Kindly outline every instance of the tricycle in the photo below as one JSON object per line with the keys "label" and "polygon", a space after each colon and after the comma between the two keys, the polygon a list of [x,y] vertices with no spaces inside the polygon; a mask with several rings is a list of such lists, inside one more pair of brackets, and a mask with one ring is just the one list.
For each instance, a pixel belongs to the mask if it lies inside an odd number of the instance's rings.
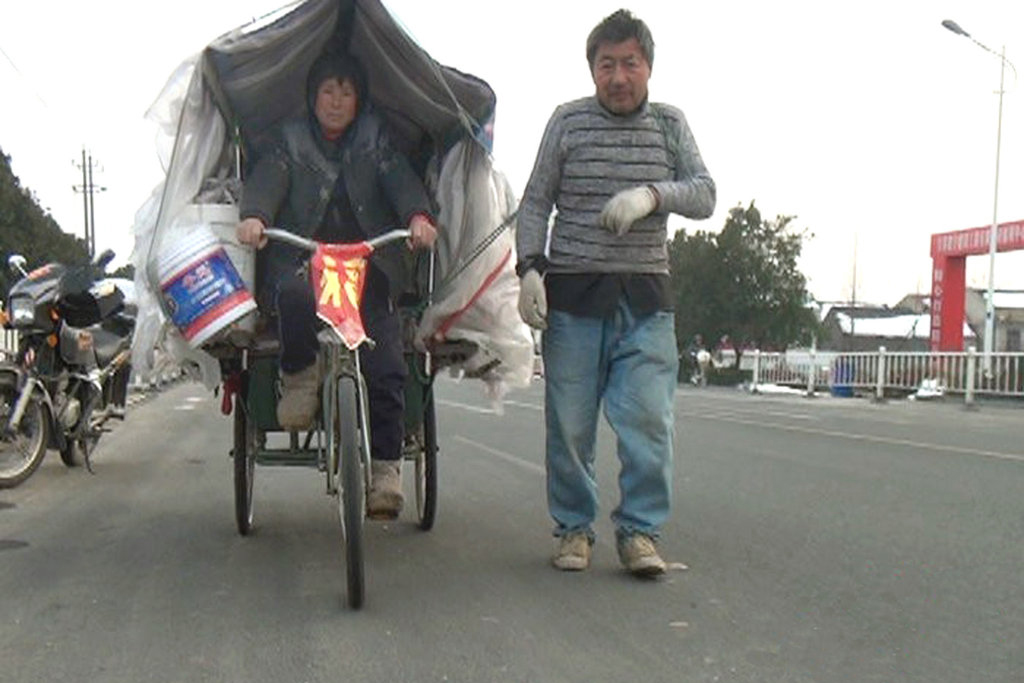
{"label": "tricycle", "polygon": [[[363,242],[347,244],[323,244],[272,227],[264,232],[269,239],[283,241],[313,253],[308,272],[316,294],[318,318],[325,323],[318,336],[324,377],[320,390],[320,409],[313,427],[304,433],[287,431],[285,443],[271,444],[271,434],[283,431],[276,419],[278,339],[266,333],[246,337],[234,336],[226,343],[209,347],[220,359],[224,380],[223,409],[233,415],[234,434],[233,447],[235,514],[238,533],[248,536],[253,526],[253,485],[257,466],[312,466],[325,474],[326,493],[336,497],[345,545],[348,605],[358,609],[364,601],[363,523],[366,518],[366,497],[370,474],[370,433],[367,386],[360,368],[359,347],[375,343],[366,336],[359,311],[366,261],[375,249],[408,237],[408,230],[395,229]],[[410,373],[406,385],[406,413],[403,458],[414,467],[415,507],[418,528],[427,531],[433,527],[437,509],[437,427],[432,383],[437,367],[432,353],[406,345],[405,354]],[[413,324],[421,304],[407,300],[401,311],[408,324]],[[467,351],[462,346],[448,347],[449,355]]]}
{"label": "tricycle", "polygon": [[[293,465],[316,467],[325,474],[327,492],[336,495],[345,532],[349,605],[358,606],[363,602],[362,530],[369,459],[365,388],[358,366],[357,342],[346,342],[333,323],[321,332],[321,353],[329,370],[320,392],[320,414],[314,428],[305,433],[283,432],[276,418],[279,344],[268,322],[256,314],[255,329],[204,338],[210,317],[197,318],[201,331],[183,329],[173,317],[165,293],[177,262],[170,256],[175,247],[199,245],[196,234],[220,225],[222,245],[231,252],[240,189],[247,171],[280,122],[307,111],[302,76],[325,48],[350,53],[366,67],[372,106],[386,121],[392,143],[407,158],[428,189],[439,228],[439,237],[411,292],[400,293],[407,367],[404,458],[414,463],[417,524],[426,531],[433,526],[437,507],[437,431],[433,385],[440,368],[484,381],[489,398],[498,400],[508,388],[527,385],[532,373],[532,338],[513,305],[517,292],[512,237],[516,201],[507,180],[494,166],[490,155],[496,95],[484,80],[436,62],[408,36],[379,0],[305,0],[224,35],[181,65],[149,112],[161,130],[174,136],[158,147],[171,150],[166,177],[137,215],[135,263],[142,307],[133,346],[132,364],[144,378],[155,357],[171,356],[210,390],[222,387],[222,408],[232,415],[236,522],[240,534],[249,534],[253,523],[252,481],[258,466]],[[380,242],[352,246],[365,259]],[[234,209],[234,220],[196,216],[228,215]],[[311,251],[324,245],[302,244]]]}

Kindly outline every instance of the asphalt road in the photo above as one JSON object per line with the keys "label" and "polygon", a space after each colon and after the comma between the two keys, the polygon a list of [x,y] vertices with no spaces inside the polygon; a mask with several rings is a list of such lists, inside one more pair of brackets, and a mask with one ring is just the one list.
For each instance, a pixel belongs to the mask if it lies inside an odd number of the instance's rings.
{"label": "asphalt road", "polygon": [[1024,408],[994,407],[968,413],[960,405],[758,396],[728,390],[681,387],[676,399],[678,421],[674,516],[661,543],[665,556],[678,565],[663,581],[636,581],[618,568],[607,514],[616,504],[614,440],[603,426],[598,445],[603,510],[594,564],[586,574],[563,574],[548,565],[553,545],[544,502],[542,384],[509,395],[500,414],[489,407],[478,382],[438,379],[442,458],[440,507],[435,530],[417,531],[411,518],[367,526],[367,601],[358,613],[344,607],[344,564],[338,516],[320,475],[312,470],[261,468],[256,473],[256,533],[243,539],[234,530],[230,459],[230,422],[198,384],[177,384],[131,409],[127,421],[105,437],[95,457],[96,475],[64,468],[54,453],[24,486],[0,493],[0,681],[255,681],[574,681],[1015,682],[1024,680],[1024,451],[1021,441]]}

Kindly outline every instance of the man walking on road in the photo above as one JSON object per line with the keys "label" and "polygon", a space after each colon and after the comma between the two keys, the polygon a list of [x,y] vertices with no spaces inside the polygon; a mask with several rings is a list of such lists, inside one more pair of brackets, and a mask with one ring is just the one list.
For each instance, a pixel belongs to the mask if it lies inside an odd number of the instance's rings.
{"label": "man walking on road", "polygon": [[[671,105],[648,103],[647,85],[653,64],[654,42],[647,25],[624,9],[605,18],[590,34],[585,48],[597,95],[559,105],[548,122],[520,208],[517,237],[520,316],[544,334],[547,497],[559,544],[552,563],[561,570],[583,570],[589,567],[597,502],[594,449],[600,404],[618,439],[620,502],[612,514],[620,560],[627,570],[639,576],[657,576],[667,569],[655,545],[670,511],[674,396],[678,366],[667,257],[667,215],[674,212],[693,219],[710,217],[715,207],[715,189],[682,112]],[[545,255],[549,217],[556,210],[549,248]]]}

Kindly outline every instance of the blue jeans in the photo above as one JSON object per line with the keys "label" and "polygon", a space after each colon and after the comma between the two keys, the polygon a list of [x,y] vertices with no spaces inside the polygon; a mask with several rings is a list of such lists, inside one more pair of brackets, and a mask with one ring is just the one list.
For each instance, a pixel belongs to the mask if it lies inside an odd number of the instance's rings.
{"label": "blue jeans", "polygon": [[661,311],[637,320],[623,299],[613,316],[604,319],[582,317],[555,310],[548,312],[548,326],[541,337],[546,387],[545,400],[547,488],[549,511],[556,524],[556,537],[580,531],[593,538],[592,526],[598,507],[597,484],[595,474],[595,446],[599,406],[603,400],[605,417],[617,436],[617,452],[621,467],[619,476],[620,502],[611,515],[618,539],[638,532],[656,538],[670,512],[674,425],[673,400],[678,369],[673,312]]}

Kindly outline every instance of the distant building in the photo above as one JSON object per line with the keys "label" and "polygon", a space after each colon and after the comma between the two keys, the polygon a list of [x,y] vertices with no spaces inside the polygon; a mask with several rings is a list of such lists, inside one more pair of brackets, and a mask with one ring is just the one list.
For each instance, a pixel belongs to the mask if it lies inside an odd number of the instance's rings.
{"label": "distant building", "polygon": [[893,307],[895,309],[901,309],[911,311],[918,314],[930,312],[930,302],[931,298],[929,294],[908,294]]}
{"label": "distant building", "polygon": [[[993,294],[994,308],[994,337],[992,350],[999,352],[1019,352],[1023,350],[1022,339],[1024,332],[1024,291],[1016,290],[995,290]],[[965,310],[967,323],[977,332],[978,343],[977,348],[981,349],[984,343],[985,321],[987,306],[987,290],[967,288],[965,299]]]}
{"label": "distant building", "polygon": [[[1024,351],[1024,290],[994,290],[995,337],[992,350],[999,352],[1017,352]],[[985,319],[987,307],[987,289],[968,288],[965,293],[965,322],[972,332],[969,339],[965,329],[964,338],[964,347],[975,346],[979,351],[984,347]],[[930,311],[930,296],[915,294],[908,295],[898,303],[896,307],[926,313]]]}
{"label": "distant building", "polygon": [[[922,301],[909,301],[893,307],[862,304],[833,304],[824,306],[822,310],[823,337],[819,341],[818,349],[840,352],[875,351],[884,346],[889,351],[928,351],[930,347],[930,316],[927,310],[922,310]],[[965,344],[975,344],[976,336],[970,326],[965,324],[964,331]]]}

